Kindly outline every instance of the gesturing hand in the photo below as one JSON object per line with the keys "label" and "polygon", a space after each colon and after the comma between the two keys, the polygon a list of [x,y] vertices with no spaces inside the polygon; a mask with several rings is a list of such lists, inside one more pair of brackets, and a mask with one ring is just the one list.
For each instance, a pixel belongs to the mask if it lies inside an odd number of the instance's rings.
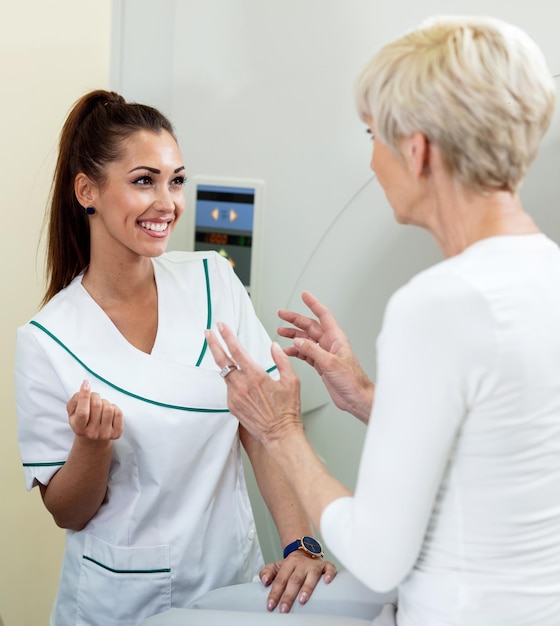
{"label": "gesturing hand", "polygon": [[82,384],[79,391],[72,396],[67,405],[70,426],[76,435],[92,440],[103,441],[118,439],[123,431],[123,418],[121,409],[91,390],[89,383],[86,379]]}
{"label": "gesturing hand", "polygon": [[347,337],[328,308],[308,292],[303,292],[302,299],[317,319],[309,317],[290,311],[282,310],[278,312],[279,317],[294,326],[278,328],[278,335],[294,340],[294,346],[285,349],[285,354],[307,361],[320,375],[333,401],[338,408],[348,411],[364,422],[368,421],[372,406],[374,385],[368,378],[354,354]]}
{"label": "gesturing hand", "polygon": [[247,430],[265,445],[281,439],[284,432],[293,428],[302,429],[300,418],[300,387],[299,380],[288,359],[278,344],[273,344],[271,350],[272,356],[277,366],[280,376],[279,380],[273,380],[267,372],[253,361],[229,327],[224,324],[218,324],[218,329],[230,352],[231,357],[227,354],[212,331],[206,331],[208,345],[218,366],[222,368],[233,365],[225,379],[227,384],[229,409]]}

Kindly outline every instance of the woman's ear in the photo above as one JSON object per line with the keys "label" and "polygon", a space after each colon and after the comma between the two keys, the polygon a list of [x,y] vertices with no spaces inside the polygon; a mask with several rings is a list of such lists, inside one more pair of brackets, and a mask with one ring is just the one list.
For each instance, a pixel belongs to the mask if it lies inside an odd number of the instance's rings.
{"label": "woman's ear", "polygon": [[430,171],[430,143],[428,139],[423,133],[415,132],[411,136],[406,137],[402,146],[402,151],[410,171],[414,176],[419,177]]}
{"label": "woman's ear", "polygon": [[78,173],[75,178],[74,183],[74,189],[77,200],[84,207],[93,205],[95,206],[96,185],[92,182],[86,174],[82,173]]}

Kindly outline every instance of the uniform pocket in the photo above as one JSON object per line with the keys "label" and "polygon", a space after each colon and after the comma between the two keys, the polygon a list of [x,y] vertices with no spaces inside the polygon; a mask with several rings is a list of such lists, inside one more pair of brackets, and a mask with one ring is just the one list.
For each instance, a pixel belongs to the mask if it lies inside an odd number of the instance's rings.
{"label": "uniform pocket", "polygon": [[86,536],[80,571],[80,578],[78,590],[77,626],[135,626],[145,618],[165,611],[171,608],[171,586],[170,549],[168,545],[145,547],[119,547],[111,545],[90,534]]}

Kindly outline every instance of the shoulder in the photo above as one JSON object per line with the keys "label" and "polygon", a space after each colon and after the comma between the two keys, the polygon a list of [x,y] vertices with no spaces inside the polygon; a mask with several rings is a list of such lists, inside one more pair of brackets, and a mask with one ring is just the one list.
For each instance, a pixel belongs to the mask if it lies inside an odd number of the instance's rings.
{"label": "shoulder", "polygon": [[421,272],[415,276],[406,284],[394,293],[390,301],[393,306],[398,305],[407,307],[425,307],[430,308],[442,306],[451,306],[464,303],[465,300],[476,299],[479,291],[469,276],[452,259],[444,261]]}
{"label": "shoulder", "polygon": [[213,250],[208,251],[171,251],[153,259],[153,263],[159,267],[178,272],[203,265],[211,266],[226,271],[231,269],[230,263],[223,257]]}
{"label": "shoulder", "polygon": [[68,320],[79,307],[79,301],[82,294],[81,281],[81,274],[66,287],[60,291],[39,310],[33,316],[29,321],[18,328],[18,334],[26,332],[32,333],[36,332],[37,324],[47,324],[64,319]]}
{"label": "shoulder", "polygon": [[387,306],[385,320],[389,324],[407,328],[407,333],[434,333],[438,335],[464,333],[470,328],[474,331],[481,326],[493,326],[495,322],[493,312],[487,294],[471,270],[465,266],[465,260],[453,258],[442,262],[418,274],[393,294]]}
{"label": "shoulder", "polygon": [[153,259],[154,268],[159,286],[185,294],[186,298],[195,293],[200,293],[205,290],[208,296],[211,292],[214,300],[220,294],[224,295],[237,293],[240,289],[239,282],[229,261],[214,251],[199,251],[195,252],[183,251],[173,251]]}

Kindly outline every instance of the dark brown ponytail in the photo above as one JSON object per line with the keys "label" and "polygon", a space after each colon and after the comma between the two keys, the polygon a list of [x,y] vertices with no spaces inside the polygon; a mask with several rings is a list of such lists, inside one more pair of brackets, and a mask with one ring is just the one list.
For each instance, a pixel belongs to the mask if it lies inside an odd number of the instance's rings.
{"label": "dark brown ponytail", "polygon": [[79,173],[84,173],[93,181],[103,184],[106,165],[120,158],[123,141],[137,131],[146,130],[157,133],[165,130],[175,137],[173,128],[168,119],[155,109],[146,105],[128,103],[119,94],[98,89],[87,94],[75,103],[65,122],[60,137],[58,158],[53,179],[48,216],[48,234],[46,267],[47,287],[42,304],[46,303],[88,266],[90,258],[90,241],[89,224],[84,208],[78,203],[74,190],[75,177]]}

